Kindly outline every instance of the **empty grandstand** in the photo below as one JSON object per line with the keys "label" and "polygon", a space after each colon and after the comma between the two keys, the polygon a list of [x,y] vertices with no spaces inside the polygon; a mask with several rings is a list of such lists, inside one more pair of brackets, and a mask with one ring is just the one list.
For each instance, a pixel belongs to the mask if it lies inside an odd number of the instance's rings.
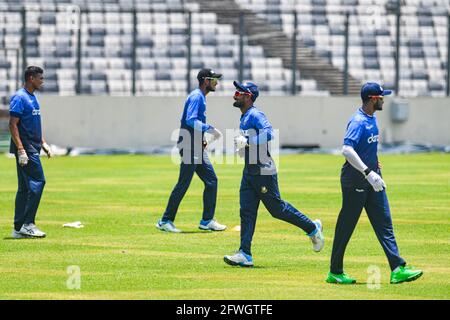
{"label": "empty grandstand", "polygon": [[[42,65],[45,69],[45,93],[64,95],[86,94],[127,96],[132,95],[182,95],[196,84],[195,76],[199,68],[207,66],[219,70],[225,77],[218,94],[229,94],[233,89],[232,80],[240,78],[256,80],[266,94],[277,95],[294,94],[303,95],[356,94],[361,82],[372,80],[384,83],[386,87],[396,88],[396,1],[384,0],[227,0],[220,1],[146,0],[46,0],[20,1],[0,0],[0,97],[6,97],[16,90],[24,64]],[[448,85],[448,16],[449,0],[402,0],[399,51],[398,94],[406,96],[444,96]],[[345,68],[346,38],[346,14],[349,14],[348,43],[348,69]],[[244,12],[243,21],[239,21],[239,12]],[[294,36],[298,37],[296,46],[292,46]]]}

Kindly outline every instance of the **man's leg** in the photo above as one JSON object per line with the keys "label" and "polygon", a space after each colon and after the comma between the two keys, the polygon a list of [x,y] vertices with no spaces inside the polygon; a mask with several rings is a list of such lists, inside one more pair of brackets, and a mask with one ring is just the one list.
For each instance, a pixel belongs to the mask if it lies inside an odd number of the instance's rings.
{"label": "man's leg", "polygon": [[406,263],[400,256],[396,241],[394,234],[388,199],[385,190],[378,192],[371,190],[365,207],[370,221],[378,239],[388,259],[390,265],[391,271],[400,266],[404,266]]}
{"label": "man's leg", "polygon": [[355,228],[360,216],[366,200],[368,191],[367,188],[342,187],[342,206],[336,225],[331,258],[331,264],[330,271],[334,274],[343,274],[343,260],[346,248],[347,245]]}
{"label": "man's leg", "polygon": [[28,192],[27,193],[27,199],[25,209],[25,217],[24,224],[35,223],[35,219],[45,184],[46,183],[44,175],[43,170],[38,153],[28,154],[29,160],[27,165],[23,167],[24,177],[26,180]]}
{"label": "man's leg", "polygon": [[240,192],[240,210],[241,228],[240,232],[241,240],[240,250],[242,250],[246,255],[251,255],[251,244],[255,229],[258,209],[259,205],[259,198],[257,193],[252,186],[249,180],[254,178],[244,173],[241,181]]}
{"label": "man's leg", "polygon": [[178,208],[185,194],[188,189],[195,171],[196,164],[184,164],[183,161],[180,165],[180,169],[178,181],[171,194],[166,209],[162,218],[163,221],[174,221],[177,213]]}
{"label": "man's leg", "polygon": [[261,200],[269,212],[273,217],[284,221],[294,225],[300,228],[308,234],[310,234],[317,228],[313,221],[294,207],[289,203],[281,199],[277,179],[277,175],[260,175],[255,177],[253,186],[256,190]]}
{"label": "man's leg", "polygon": [[15,200],[14,230],[19,231],[25,222],[25,208],[27,203],[28,193],[28,186],[25,172],[22,168],[18,163],[17,156],[16,161],[18,181],[18,189]]}
{"label": "man's leg", "polygon": [[218,180],[213,167],[205,151],[203,158],[203,163],[196,166],[196,172],[205,185],[203,196],[203,213],[202,220],[207,221],[213,219],[215,213],[217,194],[218,184]]}

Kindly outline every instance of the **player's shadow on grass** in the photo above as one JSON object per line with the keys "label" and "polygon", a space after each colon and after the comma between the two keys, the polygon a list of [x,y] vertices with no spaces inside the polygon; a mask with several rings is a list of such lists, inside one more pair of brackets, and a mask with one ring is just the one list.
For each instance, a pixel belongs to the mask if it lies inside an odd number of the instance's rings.
{"label": "player's shadow on grass", "polygon": [[37,240],[42,238],[36,238],[38,237],[32,238],[33,237],[27,238],[18,238],[8,237],[4,237],[3,240],[14,240],[18,241],[25,240]]}
{"label": "player's shadow on grass", "polygon": [[197,231],[183,231],[179,234],[210,234],[214,232],[212,231],[199,230]]}

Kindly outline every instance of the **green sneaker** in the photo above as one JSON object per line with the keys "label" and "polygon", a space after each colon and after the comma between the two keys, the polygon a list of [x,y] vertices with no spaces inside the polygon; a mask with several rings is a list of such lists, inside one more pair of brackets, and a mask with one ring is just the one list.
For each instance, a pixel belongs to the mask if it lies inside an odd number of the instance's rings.
{"label": "green sneaker", "polygon": [[396,284],[404,282],[408,282],[413,281],[417,279],[422,276],[423,272],[422,270],[413,270],[411,267],[407,266],[400,266],[398,270],[394,272],[395,271],[391,272],[390,283],[392,284]]}
{"label": "green sneaker", "polygon": [[328,283],[347,284],[352,284],[356,283],[356,279],[351,278],[346,274],[345,273],[339,274],[334,274],[330,272],[329,271],[326,281]]}

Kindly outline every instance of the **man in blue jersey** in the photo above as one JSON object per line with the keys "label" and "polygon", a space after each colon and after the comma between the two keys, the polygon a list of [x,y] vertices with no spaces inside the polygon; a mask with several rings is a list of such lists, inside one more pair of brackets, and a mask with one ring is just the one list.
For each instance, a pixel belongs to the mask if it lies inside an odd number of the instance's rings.
{"label": "man in blue jersey", "polygon": [[223,76],[210,69],[203,69],[198,72],[197,78],[199,82],[199,87],[191,92],[186,100],[181,120],[180,136],[178,142],[181,158],[180,171],[178,181],[170,196],[167,206],[162,218],[157,222],[156,227],[163,231],[178,233],[182,231],[174,226],[174,222],[179,206],[192,180],[195,172],[203,182],[205,186],[203,197],[203,215],[199,225],[200,230],[221,231],[226,230],[226,226],[219,223],[214,219],[217,193],[217,185],[218,181],[212,165],[205,150],[206,146],[206,141],[204,137],[205,132],[212,134],[215,139],[219,139],[221,135],[220,131],[206,123],[206,95],[210,92],[215,92],[219,79]]}
{"label": "man in blue jersey", "polygon": [[26,68],[24,76],[25,83],[24,87],[16,92],[12,97],[10,101],[10,116],[9,125],[11,136],[10,153],[15,154],[18,179],[18,190],[16,195],[15,204],[14,229],[12,233],[12,238],[25,238],[34,237],[41,238],[47,235],[37,228],[35,224],[36,215],[45,184],[45,178],[39,156],[42,148],[49,158],[52,156],[50,148],[42,136],[40,106],[34,92],[40,89],[43,84],[43,70],[39,67],[31,66]]}
{"label": "man in blue jersey", "polygon": [[361,213],[364,207],[378,239],[388,259],[391,270],[390,283],[398,283],[415,280],[422,275],[422,270],[414,270],[408,266],[400,255],[394,234],[389,205],[385,189],[386,185],[382,178],[377,155],[377,149],[379,138],[379,133],[374,112],[383,110],[383,96],[391,94],[391,90],[384,90],[378,83],[366,83],[361,90],[362,106],[351,118],[348,124],[342,152],[346,159],[341,172],[341,187],[343,198],[342,207],[337,221],[331,259],[330,271],[326,280],[329,283],[349,284],[356,283],[356,280],[344,273],[343,266],[343,259],[346,247],[350,239]]}
{"label": "man in blue jersey", "polygon": [[240,83],[234,80],[236,91],[233,97],[235,101],[233,105],[241,110],[240,126],[241,134],[235,138],[235,147],[245,158],[245,165],[241,182],[240,193],[241,242],[239,251],[232,255],[226,255],[223,260],[228,264],[234,266],[253,267],[253,260],[251,250],[251,245],[256,223],[258,207],[261,200],[273,217],[292,224],[306,232],[313,244],[313,250],[318,252],[324,247],[324,238],[322,232],[322,225],[320,220],[312,221],[290,204],[282,199],[279,191],[276,167],[269,151],[268,142],[273,139],[274,133],[271,125],[263,112],[257,109],[254,103],[259,95],[259,91],[257,85],[251,82]]}

